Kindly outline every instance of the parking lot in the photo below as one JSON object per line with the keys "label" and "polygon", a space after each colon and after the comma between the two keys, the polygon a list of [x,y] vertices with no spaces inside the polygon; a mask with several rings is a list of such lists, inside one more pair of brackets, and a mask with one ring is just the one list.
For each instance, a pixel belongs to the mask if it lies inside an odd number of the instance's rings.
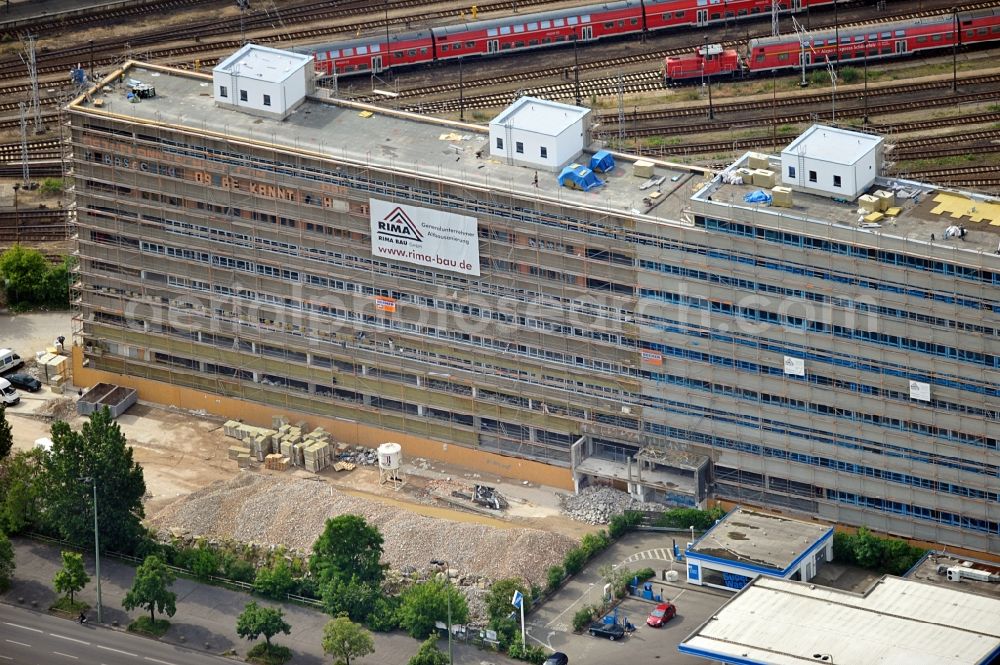
{"label": "parking lot", "polygon": [[[569,656],[571,665],[605,665],[609,663],[652,663],[658,660],[685,665],[704,665],[705,660],[677,652],[677,644],[709,617],[730,598],[730,594],[687,584],[684,575],[685,564],[672,561],[671,551],[674,538],[670,534],[639,532],[627,535],[589,563],[585,569],[527,618],[529,641],[549,649],[564,652]],[[649,566],[658,572],[653,591],[677,606],[678,614],[661,629],[646,626],[646,618],[656,603],[634,598],[627,599],[619,605],[618,614],[620,619],[626,618],[636,626],[636,631],[619,642],[572,633],[572,617],[580,608],[599,603],[604,584],[597,571],[607,563],[626,566],[633,571]],[[661,582],[661,571],[672,569],[680,574],[676,583]],[[675,539],[682,550],[686,539],[681,533]]]}

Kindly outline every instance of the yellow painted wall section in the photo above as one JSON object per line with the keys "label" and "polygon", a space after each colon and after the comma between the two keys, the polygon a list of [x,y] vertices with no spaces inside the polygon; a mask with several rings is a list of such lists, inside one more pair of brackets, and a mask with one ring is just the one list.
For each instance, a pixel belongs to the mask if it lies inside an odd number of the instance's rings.
{"label": "yellow painted wall section", "polygon": [[[148,379],[112,373],[83,366],[83,350],[78,347],[72,347],[74,385],[85,387],[104,382],[135,388],[141,400],[194,411],[202,410],[210,414],[259,426],[270,427],[272,415],[283,415],[295,422],[303,420],[312,428],[321,426],[340,441],[374,448],[388,441],[399,443],[407,457],[422,457],[459,465],[482,473],[522,480],[566,490],[573,490],[572,474],[568,469],[530,460],[506,456],[415,436],[354,422],[350,422],[287,410],[278,410],[258,403],[231,398]],[[482,482],[491,481],[487,476]]]}

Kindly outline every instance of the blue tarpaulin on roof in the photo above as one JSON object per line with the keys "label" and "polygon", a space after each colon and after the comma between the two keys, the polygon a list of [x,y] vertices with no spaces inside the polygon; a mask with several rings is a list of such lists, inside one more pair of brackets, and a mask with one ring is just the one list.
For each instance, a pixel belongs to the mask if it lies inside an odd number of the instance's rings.
{"label": "blue tarpaulin on roof", "polygon": [[591,157],[590,164],[590,169],[598,172],[605,173],[609,172],[614,169],[615,165],[614,159],[610,152],[606,150],[600,150]]}
{"label": "blue tarpaulin on roof", "polygon": [[772,196],[761,190],[757,190],[744,195],[744,201],[748,203],[765,203],[770,204],[772,201]]}
{"label": "blue tarpaulin on roof", "polygon": [[587,191],[593,188],[603,185],[604,181],[600,180],[592,170],[579,164],[573,164],[563,168],[558,177],[559,185]]}

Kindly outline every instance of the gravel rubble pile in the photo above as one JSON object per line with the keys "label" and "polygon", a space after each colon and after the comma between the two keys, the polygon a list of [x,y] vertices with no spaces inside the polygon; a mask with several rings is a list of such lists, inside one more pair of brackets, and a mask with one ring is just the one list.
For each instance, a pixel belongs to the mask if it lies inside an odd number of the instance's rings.
{"label": "gravel rubble pile", "polygon": [[182,498],[150,517],[149,524],[156,529],[189,535],[268,545],[281,545],[307,553],[323,529],[326,519],[343,514],[357,514],[379,528],[384,538],[385,559],[396,571],[411,566],[417,569],[426,569],[431,558],[447,560],[451,569],[462,576],[473,575],[491,580],[517,576],[534,583],[544,583],[547,568],[561,561],[568,550],[576,544],[572,538],[535,529],[521,528],[508,529],[423,516],[395,506],[342,493],[325,483],[244,472],[229,481],[216,483]]}
{"label": "gravel rubble pile", "polygon": [[583,488],[577,495],[561,495],[562,512],[571,518],[592,524],[608,524],[612,516],[629,511],[662,511],[666,508],[662,504],[642,502],[635,499],[625,492],[606,486],[591,486]]}

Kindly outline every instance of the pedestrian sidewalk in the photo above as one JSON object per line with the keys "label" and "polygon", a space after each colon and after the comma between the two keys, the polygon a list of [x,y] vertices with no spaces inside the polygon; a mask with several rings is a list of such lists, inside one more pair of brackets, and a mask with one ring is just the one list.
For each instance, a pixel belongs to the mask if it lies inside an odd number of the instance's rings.
{"label": "pedestrian sidewalk", "polygon": [[[291,625],[291,635],[277,635],[273,641],[293,650],[293,665],[320,665],[330,660],[321,650],[322,629],[330,617],[324,613],[294,605],[286,605],[178,577],[170,589],[177,595],[176,614],[170,619],[171,627],[160,640],[204,652],[220,654],[233,648],[242,657],[254,643],[239,638],[235,630],[237,618],[251,598],[260,604],[283,608],[285,620]],[[16,563],[13,585],[0,601],[45,611],[59,597],[52,589],[52,579],[61,566],[60,547],[19,537],[13,537]],[[110,628],[116,621],[120,630],[145,612],[138,610],[128,613],[122,609],[122,599],[133,582],[135,568],[116,560],[101,557],[101,586],[104,624]],[[374,633],[375,653],[365,658],[351,661],[359,665],[406,665],[419,648],[419,642],[400,632],[390,634]],[[461,643],[454,643],[455,663],[462,665],[514,665],[517,661]],[[93,554],[83,556],[92,581],[77,597],[91,605],[90,621],[96,623],[96,583],[94,577]],[[438,643],[444,651],[448,648],[445,640]]]}

